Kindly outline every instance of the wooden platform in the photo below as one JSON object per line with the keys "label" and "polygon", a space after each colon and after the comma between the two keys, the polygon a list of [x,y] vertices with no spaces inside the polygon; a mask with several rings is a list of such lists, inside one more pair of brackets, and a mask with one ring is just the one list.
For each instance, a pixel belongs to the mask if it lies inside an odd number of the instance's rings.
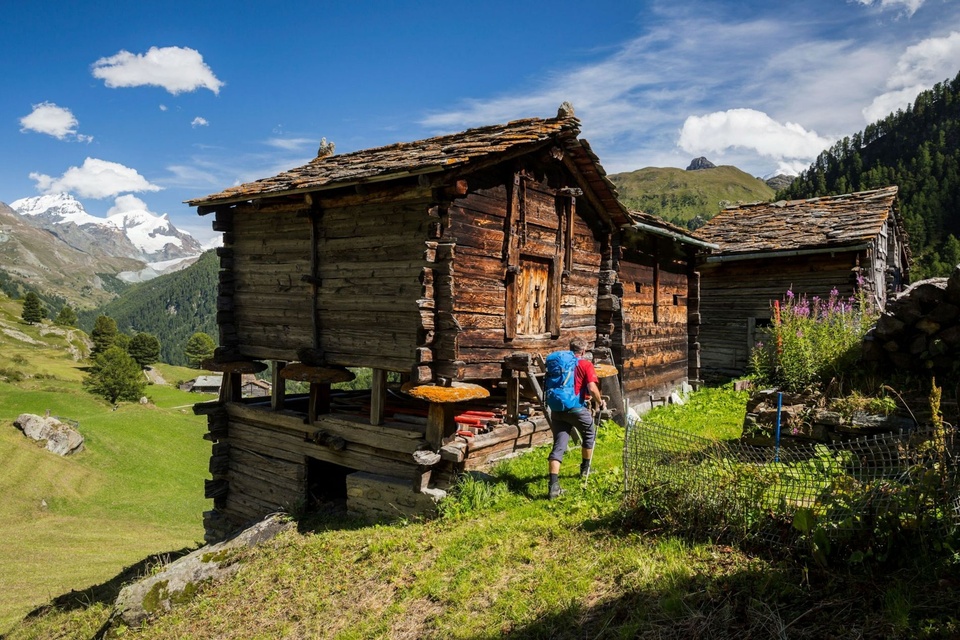
{"label": "wooden platform", "polygon": [[348,510],[374,518],[427,516],[462,472],[488,469],[497,462],[551,441],[552,435],[543,414],[528,415],[516,424],[502,424],[485,433],[471,436],[453,435],[445,438],[438,451],[425,438],[426,425],[414,411],[388,413],[381,425],[371,425],[367,409],[369,397],[354,393],[338,406],[353,410],[319,415],[311,422],[296,398],[288,399],[283,409],[274,409],[268,401],[209,402],[196,405],[195,412],[208,415],[209,433],[205,436],[214,442],[210,465],[212,479],[206,482],[206,497],[214,499],[214,509],[204,515],[208,539],[222,539],[231,529],[278,511],[301,512],[309,509],[316,492],[326,495],[324,499],[344,501]]}

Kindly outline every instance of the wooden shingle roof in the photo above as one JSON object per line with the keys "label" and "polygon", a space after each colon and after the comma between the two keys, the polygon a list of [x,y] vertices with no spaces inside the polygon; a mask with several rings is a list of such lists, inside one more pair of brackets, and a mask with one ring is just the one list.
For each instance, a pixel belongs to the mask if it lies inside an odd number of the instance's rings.
{"label": "wooden shingle roof", "polygon": [[722,254],[740,254],[864,245],[873,240],[891,215],[897,216],[897,186],[856,193],[799,200],[746,204],[726,208],[693,234],[699,238],[718,245]]}

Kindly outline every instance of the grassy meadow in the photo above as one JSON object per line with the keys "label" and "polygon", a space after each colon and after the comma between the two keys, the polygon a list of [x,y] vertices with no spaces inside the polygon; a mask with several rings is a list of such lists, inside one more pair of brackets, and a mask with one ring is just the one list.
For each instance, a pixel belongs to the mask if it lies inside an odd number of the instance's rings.
{"label": "grassy meadow", "polygon": [[[149,386],[150,405],[124,404],[116,409],[80,391],[81,366],[67,357],[64,343],[21,350],[4,330],[16,323],[0,315],[0,375],[10,365],[30,374],[18,382],[0,382],[0,556],[0,633],[3,640],[225,638],[449,639],[710,638],[960,638],[956,601],[960,600],[960,556],[935,564],[922,557],[893,566],[818,565],[793,549],[763,554],[699,537],[681,537],[623,508],[623,429],[609,421],[600,427],[591,476],[584,482],[578,476],[578,449],[569,451],[560,472],[565,495],[547,501],[546,448],[499,464],[489,475],[464,478],[433,520],[369,524],[342,517],[316,516],[260,546],[235,552],[240,568],[228,581],[203,585],[194,597],[137,628],[108,627],[112,604],[122,584],[151,571],[201,539],[208,444],[200,438],[206,425],[189,410],[196,397],[167,386]],[[658,408],[643,419],[720,440],[739,436],[747,394],[728,387],[699,390],[683,405]],[[9,425],[18,413],[47,411],[79,421],[88,449],[74,457],[61,459],[29,443]],[[169,383],[192,377],[193,371],[158,367]],[[21,324],[15,328],[29,337],[37,330]],[[25,620],[22,615],[47,603]]]}
{"label": "grassy meadow", "polygon": [[[61,594],[111,580],[124,568],[151,556],[197,546],[203,538],[202,513],[210,504],[203,498],[203,479],[208,476],[209,443],[201,438],[206,429],[204,417],[194,416],[191,407],[199,398],[170,386],[150,385],[145,392],[152,402],[145,405],[123,403],[115,408],[81,389],[85,363],[73,356],[84,349],[80,335],[66,336],[61,328],[41,325],[30,326],[19,321],[20,303],[4,299],[0,304],[0,492],[4,496],[0,503],[0,634],[29,611]],[[12,424],[20,413],[46,413],[79,422],[79,429],[85,439],[84,450],[67,458],[54,455],[26,438]],[[197,371],[161,366],[166,380],[191,379]]]}

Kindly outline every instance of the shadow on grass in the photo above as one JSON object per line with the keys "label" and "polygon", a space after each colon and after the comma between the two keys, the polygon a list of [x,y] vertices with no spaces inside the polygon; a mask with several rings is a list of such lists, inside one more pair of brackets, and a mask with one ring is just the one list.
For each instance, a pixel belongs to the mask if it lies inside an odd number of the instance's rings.
{"label": "shadow on grass", "polygon": [[178,559],[192,552],[196,548],[183,548],[179,550],[151,555],[136,563],[125,568],[119,573],[108,581],[80,590],[72,590],[55,598],[49,602],[34,609],[24,617],[28,620],[45,614],[52,610],[68,611],[87,608],[94,604],[112,605],[116,600],[123,586],[150,574],[156,567],[165,565]]}
{"label": "shadow on grass", "polygon": [[664,575],[655,581],[659,588],[629,590],[611,599],[573,604],[525,625],[506,625],[496,634],[477,636],[476,640],[505,636],[525,640],[562,640],[616,638],[686,639],[691,638],[899,638],[903,637],[960,638],[960,622],[957,618],[956,604],[960,591],[957,584],[947,588],[934,577],[911,574],[880,580],[876,577],[844,574],[821,574],[810,582],[804,571],[798,566],[737,567],[743,557],[732,553],[714,560],[708,570],[687,575]]}

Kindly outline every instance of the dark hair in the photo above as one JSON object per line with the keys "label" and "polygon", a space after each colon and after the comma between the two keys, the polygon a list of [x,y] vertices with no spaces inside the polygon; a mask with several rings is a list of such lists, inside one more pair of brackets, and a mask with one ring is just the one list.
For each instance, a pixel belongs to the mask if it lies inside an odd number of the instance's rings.
{"label": "dark hair", "polygon": [[587,343],[584,339],[580,338],[575,338],[570,341],[569,349],[576,354],[580,354],[586,352]]}

